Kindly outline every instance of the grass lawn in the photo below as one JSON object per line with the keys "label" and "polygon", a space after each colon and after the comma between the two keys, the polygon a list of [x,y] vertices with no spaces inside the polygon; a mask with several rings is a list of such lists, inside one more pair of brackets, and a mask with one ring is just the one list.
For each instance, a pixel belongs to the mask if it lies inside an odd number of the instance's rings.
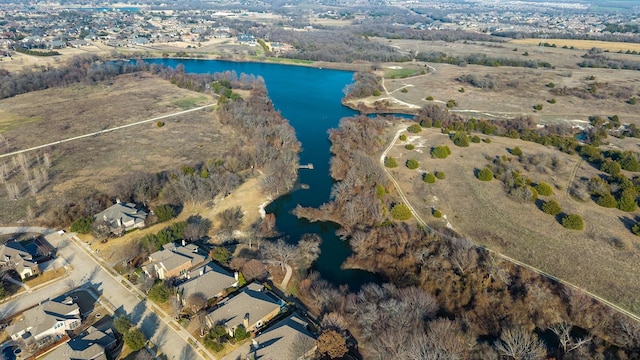
{"label": "grass lawn", "polygon": [[60,268],[55,270],[47,271],[32,279],[28,280],[24,282],[27,286],[31,287],[35,287],[42,284],[60,277],[64,276],[66,272],[66,268]]}

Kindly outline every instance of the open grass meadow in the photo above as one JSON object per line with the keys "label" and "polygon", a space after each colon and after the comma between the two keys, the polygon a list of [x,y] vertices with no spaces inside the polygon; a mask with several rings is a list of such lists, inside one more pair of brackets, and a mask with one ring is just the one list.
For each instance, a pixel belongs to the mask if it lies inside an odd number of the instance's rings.
{"label": "open grass meadow", "polygon": [[[472,143],[466,148],[457,147],[440,129],[424,129],[420,134],[409,134],[406,142],[398,141],[389,154],[397,159],[400,166],[392,171],[421,217],[434,227],[450,227],[479,244],[529,264],[584,288],[636,313],[640,313],[640,300],[637,296],[640,291],[640,241],[629,229],[630,220],[640,215],[640,211],[626,213],[619,210],[600,207],[591,200],[582,202],[571,197],[567,191],[571,183],[597,176],[601,172],[576,156],[568,155],[538,144],[500,137],[490,137],[491,143]],[[496,179],[489,182],[479,181],[474,172],[489,164],[497,156],[505,156],[514,167],[521,169],[523,176],[530,178],[533,183],[543,181],[553,186],[552,196],[540,196],[536,203],[525,203],[517,201],[507,195],[501,182]],[[576,213],[583,216],[586,224],[584,231],[566,230],[556,217],[546,214],[540,209],[542,201],[554,199],[560,203],[564,213]],[[554,169],[541,166],[525,166],[507,150],[519,146],[524,154],[557,159],[557,164]],[[453,153],[446,159],[433,159],[429,153],[432,146],[448,145]],[[422,181],[422,173],[443,171],[447,177],[432,184]],[[418,160],[421,166],[414,171],[402,165],[410,158]],[[437,219],[431,214],[435,208],[445,215]],[[407,142],[414,145],[413,151],[405,148]]]}
{"label": "open grass meadow", "polygon": [[[163,119],[162,123],[150,122],[120,130],[60,144],[15,156],[0,158],[0,170],[5,172],[4,183],[0,188],[0,198],[4,204],[0,209],[0,223],[9,224],[36,219],[46,214],[66,193],[111,193],[129,174],[138,171],[155,173],[216,158],[226,151],[225,143],[228,133],[216,120],[212,108]],[[0,154],[6,153],[63,139],[180,111],[184,109],[214,103],[215,100],[205,95],[178,88],[168,82],[147,74],[132,74],[119,77],[115,81],[91,86],[81,84],[31,93],[0,101]],[[35,196],[27,183],[44,176],[46,180]]]}

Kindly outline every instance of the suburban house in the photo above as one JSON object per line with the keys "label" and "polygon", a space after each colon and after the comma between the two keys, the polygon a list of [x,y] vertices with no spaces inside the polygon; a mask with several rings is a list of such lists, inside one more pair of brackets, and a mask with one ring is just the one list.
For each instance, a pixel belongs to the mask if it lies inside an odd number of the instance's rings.
{"label": "suburban house", "polygon": [[143,228],[145,225],[145,220],[148,214],[145,212],[136,208],[135,204],[131,203],[123,203],[118,200],[115,204],[94,216],[94,220],[98,226],[105,226],[109,232],[119,235],[125,232],[137,228]]}
{"label": "suburban house", "polygon": [[105,333],[91,326],[85,335],[74,339],[61,345],[52,351],[46,354],[43,359],[57,360],[60,359],[87,360],[108,360],[106,352],[113,349],[118,344],[111,328]]}
{"label": "suburban house", "polygon": [[163,250],[154,253],[149,256],[150,263],[143,267],[144,272],[148,275],[160,279],[178,278],[179,277],[183,278],[187,276],[189,270],[201,264],[206,260],[206,256],[199,253],[198,247],[194,244],[190,244],[183,246],[176,246],[173,242],[163,246]]}
{"label": "suburban house", "polygon": [[38,265],[34,259],[32,254],[28,252],[22,244],[14,240],[10,240],[4,244],[0,245],[0,268],[6,270],[15,270],[23,280],[32,276],[39,274],[39,270]]}
{"label": "suburban house", "polygon": [[214,298],[220,298],[226,295],[226,289],[232,287],[238,287],[237,273],[232,274],[215,263],[211,262],[201,267],[193,270],[186,274],[187,281],[184,282],[177,286],[177,293],[183,305],[187,307],[190,296],[200,293],[208,300]]}
{"label": "suburban house", "polygon": [[257,283],[251,283],[236,295],[221,302],[218,307],[206,316],[207,326],[212,327],[219,325],[224,325],[231,337],[238,326],[243,325],[247,331],[252,331],[264,326],[264,324],[278,315],[286,304],[274,295],[269,292],[261,285]]}
{"label": "suburban house", "polygon": [[278,322],[254,338],[250,348],[240,348],[222,359],[245,359],[278,360],[287,359],[294,360],[311,358],[316,348],[316,341],[315,337],[307,328],[308,324],[303,318],[295,313]]}
{"label": "suburban house", "polygon": [[76,329],[81,323],[81,319],[80,310],[77,304],[71,304],[69,305],[53,301],[48,301],[24,312],[22,320],[7,327],[6,332],[10,335],[13,340],[34,338],[32,339],[37,341],[46,337],[60,338],[66,335],[66,331]]}

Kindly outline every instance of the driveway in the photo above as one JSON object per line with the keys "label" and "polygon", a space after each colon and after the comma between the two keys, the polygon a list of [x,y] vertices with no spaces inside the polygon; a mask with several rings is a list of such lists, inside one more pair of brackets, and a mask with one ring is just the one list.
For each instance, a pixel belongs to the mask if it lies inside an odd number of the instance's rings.
{"label": "driveway", "polygon": [[[77,287],[92,287],[108,301],[118,313],[126,313],[134,323],[140,326],[144,334],[154,342],[169,359],[196,359],[200,357],[184,339],[184,338],[172,329],[148,307],[146,299],[141,300],[121,284],[121,278],[115,277],[105,270],[74,241],[70,239],[69,234],[61,235],[54,231],[48,229],[23,227],[21,228],[0,228],[0,233],[7,234],[14,232],[13,229],[28,229],[27,232],[34,232],[47,234],[46,238],[52,245],[58,249],[58,256],[71,266],[72,270],[67,278],[56,282],[48,286],[27,292],[11,300],[0,305],[0,318],[9,317],[37,304],[45,300],[54,298]],[[33,231],[37,229],[42,231]]]}

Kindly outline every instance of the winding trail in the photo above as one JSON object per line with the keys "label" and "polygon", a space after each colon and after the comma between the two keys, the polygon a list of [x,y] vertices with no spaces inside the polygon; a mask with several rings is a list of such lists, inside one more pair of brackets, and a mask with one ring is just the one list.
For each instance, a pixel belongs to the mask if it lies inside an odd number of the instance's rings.
{"label": "winding trail", "polygon": [[574,167],[571,172],[565,193],[565,196],[569,199],[575,201],[570,195],[570,190],[578,170],[584,161],[583,159],[579,159],[579,160]]}
{"label": "winding trail", "polygon": [[[483,246],[479,246],[473,242],[475,247],[485,250],[505,260],[522,267],[530,270],[540,275],[557,282],[561,283],[567,287],[577,290],[589,296],[593,299],[639,322],[640,322],[640,316],[629,311],[611,302],[576,285],[559,278],[540,269]],[[451,238],[451,237],[438,231],[427,224],[420,216],[406,197],[404,193],[396,180],[384,165],[384,160],[388,153],[396,143],[401,133],[405,132],[405,126],[403,125],[396,132],[394,138],[383,152],[380,158],[381,165],[384,171],[393,184],[397,193],[410,210],[413,216],[422,227],[431,233],[435,233],[445,238]],[[579,167],[580,161],[574,168],[570,180],[572,182]]]}
{"label": "winding trail", "polygon": [[85,138],[102,134],[142,124],[156,121],[192,112],[215,106],[215,104],[210,104],[204,106],[169,114],[164,115],[136,122],[115,127],[94,132],[82,135],[72,137],[41,145],[4,154],[0,155],[0,158],[2,158],[43,148]]}

